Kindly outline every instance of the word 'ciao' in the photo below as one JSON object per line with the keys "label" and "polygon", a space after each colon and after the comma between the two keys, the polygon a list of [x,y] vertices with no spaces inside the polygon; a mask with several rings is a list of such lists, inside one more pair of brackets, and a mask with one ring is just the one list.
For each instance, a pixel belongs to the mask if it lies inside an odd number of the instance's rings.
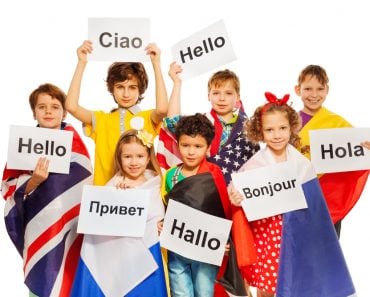
{"label": "word 'ciao'", "polygon": [[247,187],[243,189],[244,196],[249,199],[249,198],[263,196],[274,196],[275,191],[276,192],[280,192],[281,190],[285,190],[292,189],[296,187],[296,179],[291,179],[293,180],[289,180],[272,184],[270,183],[272,182],[268,182],[268,185],[260,187],[261,188],[252,188],[252,189]]}
{"label": "word 'ciao'", "polygon": [[32,152],[36,154],[42,154],[51,156],[56,155],[60,157],[64,156],[65,155],[67,150],[64,146],[60,146],[54,144],[56,143],[53,141],[46,140],[44,144],[42,143],[34,143],[34,145],[31,138],[27,139],[29,140],[24,141],[23,138],[19,138],[18,147],[18,153],[22,153],[24,148],[28,154],[32,153]]}
{"label": "word 'ciao'", "polygon": [[174,219],[171,230],[171,235],[175,235],[175,233],[178,233],[177,236],[180,240],[182,237],[184,241],[200,247],[207,247],[212,250],[217,250],[220,246],[221,244],[219,239],[215,238],[208,238],[208,232],[203,230],[199,229],[195,231],[189,229],[185,229],[185,223],[183,222],[182,221],[181,225],[177,225],[177,219]]}
{"label": "word 'ciao'", "polygon": [[130,47],[134,48],[138,48],[142,47],[142,41],[139,37],[135,37],[130,40],[130,38],[125,36],[119,36],[118,33],[114,33],[114,35],[108,32],[104,32],[100,34],[99,38],[99,42],[101,46],[106,48],[110,47],[121,48],[130,48]]}
{"label": "word 'ciao'", "polygon": [[355,157],[364,156],[365,154],[364,148],[360,145],[351,146],[351,143],[348,142],[346,147],[339,146],[339,147],[334,148],[332,144],[329,144],[329,147],[327,148],[326,149],[324,145],[321,145],[321,156],[323,160],[327,158],[325,157],[328,156],[328,158],[333,159],[334,157],[341,158],[348,157]]}
{"label": "word 'ciao'", "polygon": [[185,59],[186,59],[187,56],[190,60],[193,60],[194,56],[199,57],[203,55],[213,51],[217,48],[222,48],[225,44],[225,39],[221,35],[213,40],[210,37],[205,40],[202,41],[202,45],[198,46],[196,46],[193,50],[189,45],[186,50],[180,50],[180,55],[182,63],[186,63]]}

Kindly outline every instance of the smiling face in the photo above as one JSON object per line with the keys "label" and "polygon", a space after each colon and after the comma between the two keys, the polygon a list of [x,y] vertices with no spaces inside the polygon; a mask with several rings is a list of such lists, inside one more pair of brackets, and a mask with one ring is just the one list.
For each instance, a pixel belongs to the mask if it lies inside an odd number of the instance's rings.
{"label": "smiling face", "polygon": [[317,77],[313,75],[307,75],[300,84],[295,87],[295,91],[298,96],[300,96],[304,106],[302,111],[310,115],[314,115],[319,111],[323,104],[328,94],[329,88],[327,84],[321,84]]}
{"label": "smiling face", "polygon": [[134,105],[138,102],[139,96],[139,87],[137,81],[137,79],[133,77],[134,78],[121,82],[117,82],[114,84],[113,91],[113,95],[116,102],[118,103],[119,107],[126,108],[132,107]]}
{"label": "smiling face", "polygon": [[142,178],[150,160],[149,152],[147,147],[139,143],[135,142],[131,142],[129,143],[123,143],[121,149],[121,163],[123,172],[125,177],[129,178],[131,180],[138,180]]}
{"label": "smiling face", "polygon": [[291,132],[289,121],[286,112],[276,111],[271,112],[267,112],[262,115],[262,124],[263,140],[266,144],[271,150],[276,157],[281,157],[285,158],[286,148],[290,140]]}
{"label": "smiling face", "polygon": [[183,163],[183,169],[188,172],[192,172],[195,174],[204,158],[205,158],[209,147],[204,137],[200,135],[191,136],[184,134],[180,136],[178,143],[179,150]]}
{"label": "smiling face", "polygon": [[63,107],[60,101],[52,97],[48,94],[44,93],[40,93],[37,98],[37,102],[33,111],[35,120],[37,121],[40,127],[45,128],[56,129],[60,129],[62,122],[66,116],[66,112]]}
{"label": "smiling face", "polygon": [[240,97],[236,90],[234,85],[231,80],[227,80],[219,85],[212,85],[209,91],[208,97],[212,107],[218,115],[222,118],[227,122],[231,120],[233,111],[236,106],[236,104],[240,99]]}

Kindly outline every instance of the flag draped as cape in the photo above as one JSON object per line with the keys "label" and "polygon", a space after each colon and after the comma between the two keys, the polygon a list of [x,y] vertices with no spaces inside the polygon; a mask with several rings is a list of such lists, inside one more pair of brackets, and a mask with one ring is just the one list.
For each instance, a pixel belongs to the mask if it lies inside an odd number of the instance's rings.
{"label": "flag draped as cape", "polygon": [[[170,192],[164,194],[166,201],[172,199],[199,210],[212,215],[228,219],[232,219],[232,209],[228,195],[224,177],[219,167],[214,164],[204,160],[201,164],[196,175],[186,178],[175,185]],[[234,249],[234,245],[231,243],[231,251],[229,257],[225,257],[220,269],[218,276],[219,280],[215,287],[215,292],[214,296],[228,296],[225,290],[239,296],[246,296],[243,280],[237,268]],[[246,254],[250,250],[254,251],[253,239],[244,245]],[[244,224],[239,230],[239,232],[245,234],[249,232],[245,230],[250,226]],[[233,228],[237,225],[234,220],[233,221]]]}
{"label": "flag draped as cape", "polygon": [[[157,228],[157,222],[163,218],[164,214],[164,208],[160,194],[160,177],[155,175],[149,169],[145,173],[147,180],[144,184],[140,185],[137,189],[149,189],[151,192],[144,238],[92,235],[85,234],[81,251],[81,256],[71,297],[101,297],[105,296],[114,297],[138,297],[142,296],[167,297],[167,291]],[[121,177],[116,175],[108,182],[107,186],[114,186],[116,179]]]}
{"label": "flag draped as cape", "polygon": [[[283,222],[277,285],[276,292],[276,297],[347,297],[355,294],[355,290],[338,240],[317,178],[311,163],[290,144],[287,148],[287,159],[294,164],[297,174],[297,179],[301,182],[308,208],[289,212],[283,214]],[[271,153],[267,147],[258,153],[243,166],[241,170],[247,170],[265,166],[276,163]]]}
{"label": "flag draped as cape", "polygon": [[28,181],[31,177],[32,173],[28,171],[14,170],[5,168],[2,181],[2,195],[6,199],[5,210],[5,224],[10,237],[23,259],[24,267],[25,283],[30,290],[39,297],[60,296],[69,296],[78,261],[82,239],[82,235],[78,235],[76,231],[83,185],[92,183],[92,170],[87,149],[79,136],[72,126],[63,123],[64,130],[73,132],[72,150],[69,174],[50,173],[47,179],[26,197],[24,192]]}
{"label": "flag draped as cape", "polygon": [[[362,170],[358,171],[354,171],[333,173],[326,173],[319,176],[319,180],[333,223],[335,223],[344,218],[357,202],[361,195],[366,183],[369,174],[369,170]],[[309,146],[309,131],[319,129],[339,128],[352,127],[348,122],[338,115],[322,107],[309,121],[302,129],[299,134],[301,138],[301,144],[302,148]],[[310,159],[309,151],[304,150],[304,155]]]}

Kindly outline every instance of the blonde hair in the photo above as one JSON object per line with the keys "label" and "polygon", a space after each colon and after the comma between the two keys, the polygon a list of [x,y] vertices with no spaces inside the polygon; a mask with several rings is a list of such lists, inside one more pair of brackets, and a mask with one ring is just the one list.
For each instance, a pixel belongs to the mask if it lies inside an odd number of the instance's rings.
{"label": "blonde hair", "polygon": [[125,174],[121,162],[122,148],[124,144],[135,143],[139,144],[146,148],[150,159],[147,168],[152,170],[162,177],[162,174],[158,162],[156,158],[154,149],[153,145],[149,146],[145,145],[138,135],[139,130],[130,129],[121,134],[116,146],[114,160],[114,164],[115,172],[120,173],[123,177]]}

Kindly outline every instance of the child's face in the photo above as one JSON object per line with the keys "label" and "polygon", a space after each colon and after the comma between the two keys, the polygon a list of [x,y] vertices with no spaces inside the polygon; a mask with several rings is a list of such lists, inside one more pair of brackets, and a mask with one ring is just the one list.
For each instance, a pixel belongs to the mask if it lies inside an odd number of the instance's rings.
{"label": "child's face", "polygon": [[116,102],[118,103],[119,107],[126,108],[127,108],[131,107],[137,103],[140,94],[139,93],[139,89],[136,77],[122,82],[117,82],[114,84],[113,91],[113,95]]}
{"label": "child's face", "polygon": [[34,111],[33,110],[35,120],[37,121],[40,127],[45,128],[56,129],[60,129],[62,121],[63,121],[66,115],[66,111],[63,108],[61,102],[56,99],[45,93],[42,93],[38,96],[36,105]]}
{"label": "child's face", "polygon": [[301,84],[295,87],[296,94],[301,97],[304,106],[303,111],[308,114],[313,115],[320,110],[325,100],[328,93],[329,89],[328,85],[324,85],[319,82],[316,76],[306,76]]}
{"label": "child's face", "polygon": [[274,111],[276,112],[267,112],[262,115],[262,124],[263,140],[276,156],[280,156],[285,153],[286,147],[289,142],[291,133],[290,125],[286,113],[284,112]]}
{"label": "child's face", "polygon": [[236,103],[240,100],[240,96],[236,91],[234,86],[231,80],[227,80],[221,85],[216,87],[215,85],[212,86],[208,94],[208,97],[212,107],[218,115],[222,117],[226,121],[231,120],[233,111],[236,106]]}
{"label": "child's face", "polygon": [[200,164],[205,157],[208,151],[209,147],[204,137],[197,135],[194,137],[187,135],[181,135],[178,142],[179,150],[183,162],[183,166],[187,171],[197,170]]}
{"label": "child's face", "polygon": [[143,176],[148,164],[150,160],[147,147],[135,142],[127,143],[122,144],[121,162],[124,173],[126,177],[132,180],[136,180],[141,178]]}

